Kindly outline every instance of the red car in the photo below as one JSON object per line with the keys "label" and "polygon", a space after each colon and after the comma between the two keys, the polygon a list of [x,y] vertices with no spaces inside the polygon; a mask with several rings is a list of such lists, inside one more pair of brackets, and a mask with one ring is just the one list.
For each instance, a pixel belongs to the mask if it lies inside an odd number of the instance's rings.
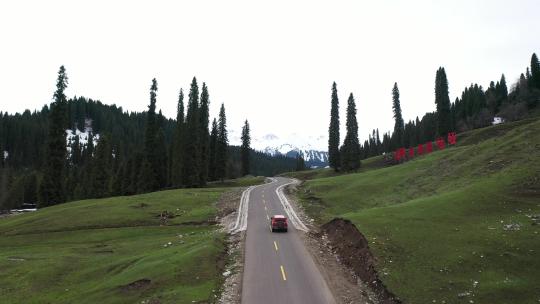
{"label": "red car", "polygon": [[275,215],[270,218],[270,222],[271,230],[272,232],[281,231],[287,232],[288,226],[287,219],[285,216],[281,215]]}

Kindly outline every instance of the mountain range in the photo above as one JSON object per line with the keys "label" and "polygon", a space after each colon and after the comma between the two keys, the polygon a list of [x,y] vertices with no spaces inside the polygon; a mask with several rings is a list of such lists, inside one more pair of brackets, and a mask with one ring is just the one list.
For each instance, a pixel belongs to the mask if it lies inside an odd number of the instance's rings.
{"label": "mountain range", "polygon": [[[328,166],[328,155],[327,148],[328,142],[326,136],[306,136],[295,133],[292,133],[286,136],[279,136],[275,134],[270,133],[258,136],[256,135],[251,137],[251,147],[256,150],[271,156],[281,155],[292,158],[295,158],[299,155],[304,158],[306,166],[312,168],[319,168]],[[237,145],[242,144],[237,132],[233,131],[230,133],[231,139],[231,143]]]}

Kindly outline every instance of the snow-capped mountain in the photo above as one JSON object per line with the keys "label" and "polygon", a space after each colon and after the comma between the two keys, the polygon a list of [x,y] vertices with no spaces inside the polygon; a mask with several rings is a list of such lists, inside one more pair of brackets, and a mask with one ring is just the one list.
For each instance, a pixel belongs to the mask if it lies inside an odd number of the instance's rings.
{"label": "snow-capped mountain", "polygon": [[[300,155],[304,158],[305,162],[308,167],[324,167],[328,166],[327,140],[326,136],[304,136],[296,133],[289,134],[291,135],[281,137],[274,134],[267,134],[260,136],[252,136],[251,141],[251,145],[253,149],[260,151],[272,156],[283,155],[288,157],[295,158]],[[233,131],[231,135],[231,144],[240,144],[240,140]]]}

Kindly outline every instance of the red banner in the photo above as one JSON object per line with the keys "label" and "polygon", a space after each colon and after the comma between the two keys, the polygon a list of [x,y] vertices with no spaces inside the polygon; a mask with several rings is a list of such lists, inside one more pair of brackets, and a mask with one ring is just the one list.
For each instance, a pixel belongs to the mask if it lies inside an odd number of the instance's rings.
{"label": "red banner", "polygon": [[424,146],[423,144],[419,144],[417,150],[417,154],[420,155],[424,154]]}
{"label": "red banner", "polygon": [[439,150],[443,150],[445,147],[445,143],[444,138],[441,137],[437,138],[436,143],[436,144]]}
{"label": "red banner", "polygon": [[455,132],[450,132],[452,133],[448,133],[448,144],[451,145],[455,145],[457,141],[457,137]]}

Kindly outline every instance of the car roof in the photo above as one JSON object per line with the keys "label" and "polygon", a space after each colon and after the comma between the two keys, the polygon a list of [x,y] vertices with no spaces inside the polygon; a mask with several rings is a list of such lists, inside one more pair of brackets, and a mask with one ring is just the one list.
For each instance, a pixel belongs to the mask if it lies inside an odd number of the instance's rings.
{"label": "car roof", "polygon": [[283,215],[274,215],[273,218],[280,218],[284,219],[287,218]]}

